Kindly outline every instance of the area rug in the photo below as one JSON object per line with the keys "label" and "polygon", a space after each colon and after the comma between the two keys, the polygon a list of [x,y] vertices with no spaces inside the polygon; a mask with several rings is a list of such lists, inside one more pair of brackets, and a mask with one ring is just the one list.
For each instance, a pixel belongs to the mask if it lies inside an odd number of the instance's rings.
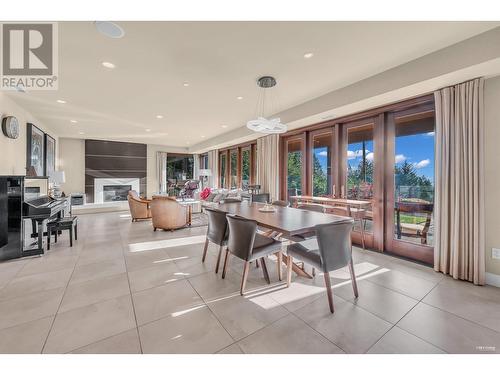
{"label": "area rug", "polygon": [[191,222],[192,220],[191,227],[196,227],[207,226],[208,224],[208,218],[206,214],[204,213],[193,213],[192,215]]}

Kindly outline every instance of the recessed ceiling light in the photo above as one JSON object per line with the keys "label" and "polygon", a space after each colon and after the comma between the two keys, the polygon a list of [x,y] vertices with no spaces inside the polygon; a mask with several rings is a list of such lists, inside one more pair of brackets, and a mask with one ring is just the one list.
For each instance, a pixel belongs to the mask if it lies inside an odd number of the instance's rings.
{"label": "recessed ceiling light", "polygon": [[76,123],[79,121],[75,120],[70,120],[71,123]]}
{"label": "recessed ceiling light", "polygon": [[147,132],[150,132],[152,130],[148,128],[144,130]]}
{"label": "recessed ceiling light", "polygon": [[201,138],[205,138],[205,135],[201,135]]}
{"label": "recessed ceiling light", "polygon": [[188,82],[184,82],[183,85],[184,87],[188,87],[189,85],[189,83]]}
{"label": "recessed ceiling light", "polygon": [[221,125],[222,128],[227,128],[227,125]]}
{"label": "recessed ceiling light", "polygon": [[84,135],[86,133],[82,132],[79,132],[80,135]]}
{"label": "recessed ceiling light", "polygon": [[161,115],[156,115],[157,120],[158,119],[161,119],[165,116]]}
{"label": "recessed ceiling light", "polygon": [[114,64],[110,62],[104,61],[103,63],[102,61],[102,66],[104,66],[106,68],[110,69],[114,69],[116,67],[115,64]]}
{"label": "recessed ceiling light", "polygon": [[57,100],[56,101],[56,102],[62,104],[66,104],[67,102],[65,100],[59,99]]}
{"label": "recessed ceiling light", "polygon": [[95,21],[94,24],[98,31],[102,34],[108,37],[113,38],[122,38],[125,34],[125,33],[122,27],[121,27],[117,24],[113,22],[107,21]]}
{"label": "recessed ceiling light", "polygon": [[242,100],[244,98],[242,96],[238,96],[237,98],[238,100]]}
{"label": "recessed ceiling light", "polygon": [[313,53],[309,52],[307,53],[305,53],[304,56],[305,59],[309,59],[313,57],[314,55]]}

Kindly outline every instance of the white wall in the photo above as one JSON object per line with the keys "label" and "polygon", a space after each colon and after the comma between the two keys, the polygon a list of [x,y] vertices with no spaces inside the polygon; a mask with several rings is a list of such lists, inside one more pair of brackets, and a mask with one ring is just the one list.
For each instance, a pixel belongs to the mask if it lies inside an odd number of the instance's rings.
{"label": "white wall", "polygon": [[485,90],[484,94],[485,108],[485,204],[485,220],[486,272],[491,274],[500,275],[500,260],[492,259],[492,247],[500,248],[500,153],[499,149],[500,141],[500,76],[485,80]]}
{"label": "white wall", "polygon": [[60,169],[64,171],[66,182],[61,187],[67,196],[73,193],[85,193],[85,141],[81,139],[60,138],[59,145],[59,161]]}
{"label": "white wall", "polygon": [[[27,136],[27,122],[33,123],[43,131],[47,133],[56,140],[56,156],[58,145],[58,135],[53,132],[46,126],[35,118],[27,111],[18,105],[4,94],[0,91],[0,114],[2,117],[7,115],[14,116],[18,119],[20,126],[20,136],[16,139],[7,138],[0,130],[0,175],[26,175],[26,158]],[[57,167],[57,159],[56,161],[56,169]]]}

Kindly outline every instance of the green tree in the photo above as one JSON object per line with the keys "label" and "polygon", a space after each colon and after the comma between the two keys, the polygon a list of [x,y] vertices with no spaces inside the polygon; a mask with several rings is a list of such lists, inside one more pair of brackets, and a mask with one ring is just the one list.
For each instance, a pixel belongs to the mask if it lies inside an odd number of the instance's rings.
{"label": "green tree", "polygon": [[328,194],[328,180],[326,172],[323,169],[317,156],[314,153],[313,158],[313,196],[319,196]]}
{"label": "green tree", "polygon": [[401,165],[395,165],[395,182],[396,194],[401,198],[417,198],[429,201],[433,201],[434,188],[431,180],[425,176],[416,174],[418,173],[414,165],[405,160]]}
{"label": "green tree", "polygon": [[302,170],[302,154],[300,151],[288,152],[287,173],[287,179],[288,189],[296,189],[300,194],[301,190]]}

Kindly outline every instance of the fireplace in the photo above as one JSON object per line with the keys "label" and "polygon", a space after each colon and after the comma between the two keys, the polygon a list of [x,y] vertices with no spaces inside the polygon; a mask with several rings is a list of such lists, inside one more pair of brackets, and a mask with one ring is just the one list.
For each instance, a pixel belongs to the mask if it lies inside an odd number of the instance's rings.
{"label": "fireplace", "polygon": [[103,202],[126,201],[127,199],[128,191],[132,190],[132,185],[104,185],[103,188]]}
{"label": "fireplace", "polygon": [[96,178],[94,181],[94,203],[109,203],[127,201],[127,195],[130,190],[134,190],[140,193],[140,180],[137,178]]}

